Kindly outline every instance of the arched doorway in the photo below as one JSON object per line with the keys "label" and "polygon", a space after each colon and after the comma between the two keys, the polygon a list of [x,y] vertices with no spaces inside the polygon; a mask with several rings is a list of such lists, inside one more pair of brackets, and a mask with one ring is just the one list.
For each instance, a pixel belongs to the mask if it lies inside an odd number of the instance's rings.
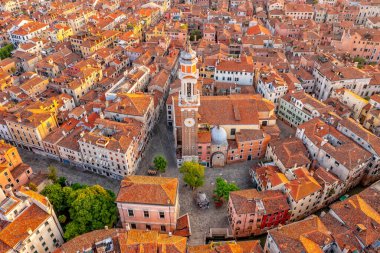
{"label": "arched doorway", "polygon": [[224,166],[226,162],[225,155],[221,152],[217,152],[213,154],[211,160],[211,166],[214,167],[222,167]]}

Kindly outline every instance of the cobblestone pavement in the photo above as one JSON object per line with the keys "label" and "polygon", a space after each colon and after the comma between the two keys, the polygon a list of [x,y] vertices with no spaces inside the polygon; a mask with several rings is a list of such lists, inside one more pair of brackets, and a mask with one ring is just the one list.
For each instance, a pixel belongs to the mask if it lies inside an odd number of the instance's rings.
{"label": "cobblestone pavement", "polygon": [[[228,227],[227,212],[227,205],[225,204],[220,208],[215,208],[212,201],[212,195],[216,178],[220,176],[229,181],[234,182],[242,189],[251,188],[252,186],[249,176],[249,168],[256,162],[253,161],[231,165],[221,168],[206,168],[206,180],[204,185],[193,192],[189,187],[185,187],[182,178],[182,174],[180,174],[176,164],[174,141],[172,130],[166,126],[166,115],[164,114],[154,131],[154,133],[145,153],[146,155],[140,164],[140,168],[137,174],[146,175],[147,170],[153,158],[157,154],[163,154],[168,161],[168,167],[165,173],[162,173],[161,176],[178,178],[180,183],[179,190],[180,198],[181,214],[189,213],[192,235],[189,240],[189,245],[204,244],[205,235],[211,227],[216,227],[221,228]],[[205,191],[210,200],[210,208],[205,210],[200,210],[194,203],[194,195],[199,191]]]}

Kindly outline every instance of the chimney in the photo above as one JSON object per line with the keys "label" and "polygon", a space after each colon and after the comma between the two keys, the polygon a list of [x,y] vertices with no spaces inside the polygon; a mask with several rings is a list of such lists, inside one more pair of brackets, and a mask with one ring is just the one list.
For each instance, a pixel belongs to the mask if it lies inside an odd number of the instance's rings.
{"label": "chimney", "polygon": [[31,228],[28,228],[27,231],[29,235],[32,235],[33,232]]}
{"label": "chimney", "polygon": [[172,232],[169,232],[168,235],[170,237],[172,237]]}
{"label": "chimney", "polygon": [[108,226],[105,226],[104,229],[107,230],[108,230]]}

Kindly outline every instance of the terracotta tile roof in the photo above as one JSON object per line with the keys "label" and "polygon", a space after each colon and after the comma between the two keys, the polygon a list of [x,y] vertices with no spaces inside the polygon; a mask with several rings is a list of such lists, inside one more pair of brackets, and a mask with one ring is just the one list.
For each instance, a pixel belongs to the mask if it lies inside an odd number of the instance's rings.
{"label": "terracotta tile roof", "polygon": [[211,143],[211,132],[209,131],[199,131],[198,134],[198,143]]}
{"label": "terracotta tile roof", "polygon": [[50,205],[49,204],[47,197],[44,196],[23,186],[19,189],[19,193],[20,192],[28,196],[41,203],[42,205],[46,206]]}
{"label": "terracotta tile roof", "polygon": [[305,252],[312,253],[323,253],[322,247],[327,243],[332,243],[333,239],[331,236],[329,231],[319,218],[316,216],[311,216],[309,218],[270,230],[268,233],[273,239],[281,252],[284,253]]}
{"label": "terracotta tile roof", "polygon": [[312,177],[306,168],[299,168],[293,171],[295,175],[296,179],[294,180],[289,181],[289,183],[285,184],[285,186],[289,191],[289,193],[296,202],[308,196],[313,193],[320,191],[322,188],[318,182]]}
{"label": "terracotta tile roof", "polygon": [[256,26],[249,27],[247,30],[246,34],[249,35],[260,35],[264,34],[267,35],[271,35],[270,31],[266,28],[260,25],[256,25]]}
{"label": "terracotta tile roof", "polygon": [[145,204],[168,205],[168,200],[170,205],[175,205],[177,200],[178,188],[178,179],[176,178],[155,177],[145,176],[130,176],[123,179],[121,183],[120,189],[116,200],[117,202],[136,203]]}
{"label": "terracotta tile roof", "polygon": [[186,213],[177,219],[176,226],[176,228],[173,234],[178,236],[189,237],[191,234],[190,219],[188,214]]}
{"label": "terracotta tile roof", "polygon": [[[240,95],[220,96],[201,96],[201,105],[199,109],[199,123],[206,123],[212,125],[259,125],[259,120],[267,119],[263,115],[267,114],[272,114],[275,106],[270,101],[263,99],[260,95],[244,94],[238,94]],[[176,126],[182,126],[180,108],[177,106],[178,96],[173,97],[174,101],[176,120]],[[239,117],[235,117],[238,110]],[[219,116],[223,114],[223,118]]]}
{"label": "terracotta tile roof", "polygon": [[188,248],[188,253],[262,253],[263,251],[258,240],[253,240],[251,241],[237,242],[233,241],[227,242],[214,242],[210,244],[206,245],[190,246]]}
{"label": "terracotta tile roof", "polygon": [[374,102],[380,103],[380,95],[379,94],[375,94],[371,96],[370,99],[371,100],[376,101]]}
{"label": "terracotta tile roof", "polygon": [[22,212],[14,221],[7,225],[4,229],[0,231],[0,241],[12,248],[20,242],[24,241],[29,235],[28,233],[28,229],[34,231],[51,216],[35,204],[33,204]]}
{"label": "terracotta tile roof", "polygon": [[159,234],[158,239],[158,244],[159,252],[165,252],[182,253],[186,253],[187,239],[188,238],[179,236],[173,235],[175,236],[170,236],[167,234]]}
{"label": "terracotta tile roof", "polygon": [[67,242],[63,244],[60,248],[55,250],[54,252],[59,253],[72,253],[84,250],[85,249],[92,248],[96,242],[101,241],[108,238],[117,236],[119,233],[123,233],[127,232],[123,229],[118,229],[115,228],[111,229],[105,229],[92,231],[88,233],[78,236]]}
{"label": "terracotta tile roof", "polygon": [[274,213],[280,211],[285,210],[289,210],[290,208],[285,195],[280,191],[276,190],[266,191],[261,191],[259,192],[255,189],[250,189],[246,190],[242,190],[236,191],[230,193],[230,197],[234,208],[237,214],[242,214],[255,213],[256,207],[256,201],[260,201],[263,204],[266,214]]}
{"label": "terracotta tile roof", "polygon": [[278,160],[282,163],[284,167],[289,169],[295,166],[295,165],[300,166],[306,165],[311,163],[308,157],[308,152],[302,141],[297,138],[293,137],[292,138],[282,139],[274,139],[270,141],[270,145],[272,149],[274,154],[277,156]]}
{"label": "terracotta tile roof", "polygon": [[57,146],[62,147],[79,152],[80,150],[79,144],[78,141],[81,137],[81,132],[86,133],[89,131],[83,131],[80,127],[76,128],[69,134],[62,139],[57,143]]}
{"label": "terracotta tile roof", "polygon": [[167,70],[163,69],[158,73],[158,74],[154,76],[154,77],[151,81],[149,85],[156,85],[162,87],[163,89],[166,83],[167,83],[170,76],[170,74]]}
{"label": "terracotta tile roof", "polygon": [[31,168],[28,164],[22,163],[20,164],[14,168],[11,172],[12,176],[15,180],[19,178],[22,174],[27,173],[26,171],[29,170],[31,172],[32,172]]}
{"label": "terracotta tile roof", "polygon": [[[363,162],[367,160],[371,157],[370,153],[355,143],[350,139],[338,131],[332,126],[327,124],[318,118],[314,118],[298,126],[298,129],[304,129],[304,133],[310,141],[318,147],[322,149],[341,164],[345,166],[347,169],[351,170],[355,168]],[[338,145],[333,145],[324,141],[330,135],[339,140],[340,144]]]}
{"label": "terracotta tile roof", "polygon": [[343,224],[339,221],[329,213],[327,213],[323,215],[322,214],[320,218],[323,223],[333,235],[335,240],[342,250],[347,249],[351,250],[351,252],[355,252],[357,249],[359,253],[362,248],[359,241],[353,232],[348,227],[344,226],[341,225]]}
{"label": "terracotta tile roof", "polygon": [[375,135],[371,132],[366,129],[361,125],[357,123],[357,122],[350,118],[345,118],[338,122],[338,125],[341,125],[345,127],[354,133],[365,141],[369,144],[370,144],[372,149],[376,152],[377,155],[380,155],[380,138]]}
{"label": "terracotta tile roof", "polygon": [[269,182],[271,186],[271,188],[275,187],[279,185],[288,183],[289,181],[284,174],[280,171],[278,167],[276,166],[266,165],[268,166],[254,167],[251,169],[255,171],[257,177],[265,189]]}
{"label": "terracotta tile roof", "polygon": [[360,238],[361,242],[366,246],[372,245],[375,241],[379,240],[380,228],[380,215],[379,211],[380,201],[380,192],[379,187],[375,185],[368,188],[364,191],[349,198],[343,201],[335,203],[329,207],[334,211],[350,230],[354,232],[356,236]]}
{"label": "terracotta tile roof", "polygon": [[23,25],[16,30],[13,31],[12,34],[17,35],[24,36],[28,34],[30,34],[34,32],[47,27],[48,25],[44,23],[32,21]]}
{"label": "terracotta tile roof", "polygon": [[328,79],[332,81],[337,81],[355,79],[363,79],[368,78],[369,80],[370,76],[368,74],[361,70],[357,68],[353,67],[338,67],[334,69],[333,69],[329,66],[324,68],[319,69],[319,72]]}
{"label": "terracotta tile roof", "polygon": [[333,107],[332,106],[328,106],[327,104],[322,102],[301,90],[302,91],[293,91],[286,94],[283,98],[283,99],[292,104],[294,104],[295,103],[290,100],[293,98],[299,101],[303,106],[302,110],[307,113],[307,114],[312,115],[314,110],[320,113],[321,114],[328,111],[332,111]]}
{"label": "terracotta tile roof", "polygon": [[81,142],[92,143],[91,145],[96,145],[106,149],[111,150],[115,152],[119,152],[126,153],[131,145],[140,138],[142,129],[142,123],[138,121],[133,119],[123,122],[119,122],[103,119],[98,117],[95,121],[96,128],[89,132],[84,134],[80,139]]}
{"label": "terracotta tile roof", "polygon": [[312,5],[307,4],[293,3],[287,3],[285,6],[285,12],[313,12],[313,8]]}
{"label": "terracotta tile roof", "polygon": [[170,236],[166,234],[160,234],[156,231],[147,231],[135,230],[131,230],[126,233],[119,235],[119,241],[120,253],[132,253],[151,252],[186,253],[186,248],[187,240],[185,237],[175,236],[176,235]]}
{"label": "terracotta tile roof", "polygon": [[324,168],[323,167],[319,167],[314,171],[314,175],[313,176],[321,186],[324,186],[326,184],[331,185],[335,183],[339,183],[341,182],[340,179],[333,174],[329,172]]}
{"label": "terracotta tile roof", "polygon": [[250,141],[255,140],[259,140],[264,139],[267,135],[263,130],[259,129],[258,130],[252,129],[242,129],[235,135],[237,143],[242,142]]}
{"label": "terracotta tile roof", "polygon": [[253,73],[254,71],[254,65],[250,62],[246,60],[244,58],[239,61],[227,61],[223,60],[219,62],[220,63],[216,65],[216,70],[219,71],[226,71],[245,72],[249,72]]}
{"label": "terracotta tile roof", "polygon": [[123,94],[123,95],[120,102],[117,102],[111,105],[107,108],[106,107],[106,111],[116,113],[128,115],[139,116],[144,116],[148,111],[149,107],[152,102],[153,98],[149,95],[141,94]]}

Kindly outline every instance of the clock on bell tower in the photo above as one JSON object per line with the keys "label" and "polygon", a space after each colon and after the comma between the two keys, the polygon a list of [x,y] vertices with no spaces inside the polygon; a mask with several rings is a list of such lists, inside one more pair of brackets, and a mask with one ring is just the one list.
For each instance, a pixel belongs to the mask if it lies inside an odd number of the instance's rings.
{"label": "clock on bell tower", "polygon": [[198,61],[195,51],[191,47],[189,39],[188,38],[186,49],[181,52],[180,59],[179,79],[181,80],[181,88],[179,95],[178,104],[181,110],[182,128],[181,126],[182,142],[182,157],[183,161],[191,161],[193,160],[198,161],[197,139],[198,125],[197,115],[200,104],[200,95],[197,87],[197,83],[199,76],[199,72],[196,65]]}

